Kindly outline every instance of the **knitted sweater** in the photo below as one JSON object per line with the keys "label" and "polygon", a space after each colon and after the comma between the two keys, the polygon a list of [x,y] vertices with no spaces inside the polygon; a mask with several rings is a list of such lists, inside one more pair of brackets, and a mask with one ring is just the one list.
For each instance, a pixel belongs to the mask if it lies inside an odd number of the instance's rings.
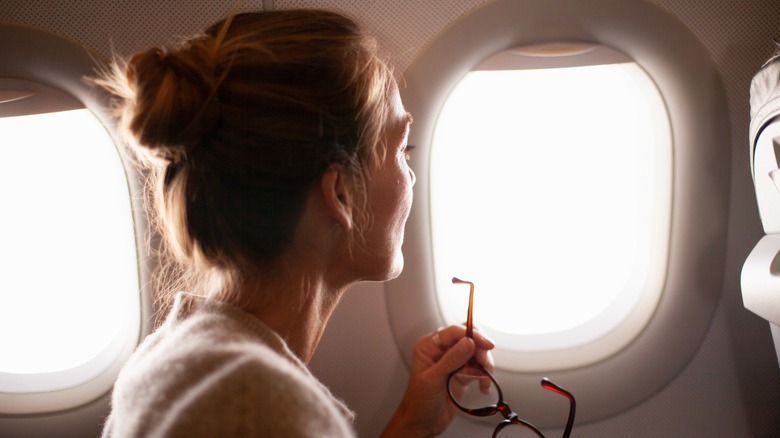
{"label": "knitted sweater", "polygon": [[112,395],[112,410],[103,429],[103,437],[351,437],[355,434],[350,424],[354,415],[321,384],[289,349],[282,338],[254,317],[231,305],[180,293],[164,324],[144,340],[119,374]]}

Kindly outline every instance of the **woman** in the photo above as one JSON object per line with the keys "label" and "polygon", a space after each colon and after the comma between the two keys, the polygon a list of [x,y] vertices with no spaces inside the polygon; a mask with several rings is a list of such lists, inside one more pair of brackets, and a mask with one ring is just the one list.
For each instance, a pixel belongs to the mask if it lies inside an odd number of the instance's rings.
{"label": "woman", "polygon": [[[239,14],[215,24],[205,32],[168,49],[154,48],[139,53],[98,81],[117,97],[117,110],[139,163],[148,166],[155,217],[176,268],[179,289],[165,322],[141,344],[118,377],[112,397],[112,408],[103,436],[353,436],[352,413],[309,373],[307,367],[331,314],[345,290],[358,281],[388,281],[401,273],[404,226],[411,206],[414,175],[407,162],[411,148],[406,143],[412,117],[404,110],[391,70],[378,57],[374,42],[352,20],[326,11],[302,10]],[[409,382],[403,400],[384,431],[386,436],[432,436],[442,432],[455,414],[444,389],[447,376],[475,354],[484,362],[492,343],[481,337],[466,339],[463,326],[451,326],[417,342]]]}

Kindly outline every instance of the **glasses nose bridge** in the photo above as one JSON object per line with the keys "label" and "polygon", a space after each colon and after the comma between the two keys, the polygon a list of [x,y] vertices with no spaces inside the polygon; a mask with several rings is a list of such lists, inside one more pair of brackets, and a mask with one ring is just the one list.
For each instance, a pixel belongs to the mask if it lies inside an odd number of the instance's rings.
{"label": "glasses nose bridge", "polygon": [[509,405],[502,400],[496,406],[496,408],[502,415],[506,420],[512,420],[515,418],[519,418],[517,413],[514,412]]}

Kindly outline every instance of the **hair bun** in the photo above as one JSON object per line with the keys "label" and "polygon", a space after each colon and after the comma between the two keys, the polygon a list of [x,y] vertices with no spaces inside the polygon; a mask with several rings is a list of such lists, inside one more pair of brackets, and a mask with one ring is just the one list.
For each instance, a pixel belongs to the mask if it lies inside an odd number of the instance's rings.
{"label": "hair bun", "polygon": [[126,74],[135,94],[133,116],[128,122],[129,129],[142,147],[148,148],[151,154],[170,163],[179,162],[197,146],[203,138],[209,135],[219,117],[219,105],[217,93],[217,81],[214,76],[213,60],[209,50],[196,40],[172,51],[159,48],[153,48],[135,55],[128,63]]}

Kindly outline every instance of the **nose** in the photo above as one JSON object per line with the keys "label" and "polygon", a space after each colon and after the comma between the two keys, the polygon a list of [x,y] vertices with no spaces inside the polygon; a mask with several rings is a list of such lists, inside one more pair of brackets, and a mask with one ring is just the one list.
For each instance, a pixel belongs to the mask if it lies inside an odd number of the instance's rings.
{"label": "nose", "polygon": [[416,176],[414,172],[410,166],[409,170],[411,181],[412,188],[415,185],[416,181]]}

